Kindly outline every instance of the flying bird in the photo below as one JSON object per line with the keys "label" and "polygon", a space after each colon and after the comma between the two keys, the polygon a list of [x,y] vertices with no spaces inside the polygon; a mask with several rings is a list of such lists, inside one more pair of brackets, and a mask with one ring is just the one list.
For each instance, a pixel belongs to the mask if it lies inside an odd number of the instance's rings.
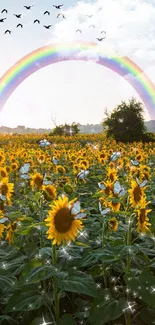
{"label": "flying bird", "polygon": [[4,34],[8,34],[7,33],[11,34],[11,31],[10,30],[6,30]]}
{"label": "flying bird", "polygon": [[106,31],[102,30],[101,33],[101,34],[104,33],[106,34]]}
{"label": "flying bird", "polygon": [[46,14],[50,15],[50,12],[49,11],[45,11],[44,14],[45,16]]}
{"label": "flying bird", "polygon": [[55,7],[57,9],[62,9],[60,8],[64,5],[62,4],[60,5],[53,5],[53,7]]}
{"label": "flying bird", "polygon": [[13,14],[17,17],[15,18],[21,18],[22,14]]}
{"label": "flying bird", "polygon": [[46,29],[51,29],[49,28],[53,25],[47,25],[49,26],[43,25]]}
{"label": "flying bird", "polygon": [[5,22],[3,21],[7,18],[2,18],[1,20],[0,18],[0,22]]}
{"label": "flying bird", "polygon": [[61,17],[65,19],[65,16],[61,13],[60,12],[57,16],[58,19],[59,16],[63,16]]}
{"label": "flying bird", "polygon": [[22,24],[18,24],[16,27],[18,28],[19,27],[23,28],[23,25]]}
{"label": "flying bird", "polygon": [[76,32],[80,32],[81,34],[81,30],[79,29],[77,29]]}
{"label": "flying bird", "polygon": [[34,19],[34,23],[38,22],[36,23],[40,24],[40,21],[37,19],[35,21]]}
{"label": "flying bird", "polygon": [[8,11],[5,9],[4,9],[0,12],[3,13],[5,12],[7,15]]}
{"label": "flying bird", "polygon": [[32,6],[33,7],[35,5],[31,5],[29,6],[23,6],[28,10],[30,10]]}
{"label": "flying bird", "polygon": [[94,26],[93,24],[88,27],[90,28],[92,27],[95,28],[95,24]]}
{"label": "flying bird", "polygon": [[105,39],[105,37],[103,38],[96,38],[96,39],[101,42],[104,38]]}
{"label": "flying bird", "polygon": [[92,15],[86,15],[87,17],[92,18],[94,16]]}

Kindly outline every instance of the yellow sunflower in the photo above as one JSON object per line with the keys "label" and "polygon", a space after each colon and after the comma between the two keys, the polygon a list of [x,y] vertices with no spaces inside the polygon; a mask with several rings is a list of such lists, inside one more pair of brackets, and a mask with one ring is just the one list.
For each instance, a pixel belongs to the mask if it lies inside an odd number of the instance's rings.
{"label": "yellow sunflower", "polygon": [[8,177],[8,172],[7,174],[6,168],[2,167],[4,168],[0,168],[0,175],[3,179],[4,178]]}
{"label": "yellow sunflower", "polygon": [[5,168],[7,173],[10,173],[11,169],[10,166],[6,166]]}
{"label": "yellow sunflower", "polygon": [[6,227],[4,224],[0,224],[0,238],[4,237],[3,236],[3,233]]}
{"label": "yellow sunflower", "polygon": [[107,171],[107,175],[108,179],[112,182],[116,181],[118,178],[117,174],[117,170],[114,168],[109,168],[108,166]]}
{"label": "yellow sunflower", "polygon": [[11,169],[12,171],[16,171],[18,169],[18,165],[15,161],[13,164],[12,162]]}
{"label": "yellow sunflower", "polygon": [[108,229],[112,231],[116,231],[118,228],[118,222],[116,218],[114,217],[108,220]]}
{"label": "yellow sunflower", "polygon": [[141,188],[137,183],[135,180],[131,180],[131,189],[128,190],[130,199],[130,203],[132,207],[136,207],[137,205],[141,203],[141,201],[145,198],[145,194],[144,192],[145,188]]}
{"label": "yellow sunflower", "polygon": [[68,197],[64,196],[65,197],[58,197],[58,200],[55,200],[51,206],[52,209],[48,212],[48,216],[45,220],[46,224],[49,228],[47,232],[48,236],[48,239],[50,239],[53,241],[53,245],[57,244],[59,245],[64,242],[68,242],[71,240],[75,241],[74,240],[77,235],[79,230],[83,229],[82,223],[80,220],[76,220],[74,219],[75,215],[72,214],[72,209],[73,205],[77,199],[75,199],[69,202]]}
{"label": "yellow sunflower", "polygon": [[80,168],[86,170],[89,168],[89,164],[88,160],[82,160],[80,163]]}
{"label": "yellow sunflower", "polygon": [[15,220],[14,222],[13,222],[6,227],[7,232],[6,237],[6,241],[7,239],[9,243],[12,244],[13,243],[14,231],[15,229],[16,231],[17,224]]}
{"label": "yellow sunflower", "polygon": [[4,196],[6,197],[8,204],[11,204],[11,198],[12,194],[14,191],[14,185],[13,183],[9,183],[7,178],[6,178],[2,180],[0,184],[0,193]]}
{"label": "yellow sunflower", "polygon": [[66,172],[66,170],[63,166],[59,165],[57,165],[56,168],[56,173],[58,173],[62,174]]}
{"label": "yellow sunflower", "polygon": [[52,200],[56,198],[57,193],[56,192],[56,188],[52,185],[46,185],[48,186],[43,186],[43,191],[44,189],[46,199],[48,200]]}
{"label": "yellow sunflower", "polygon": [[102,193],[104,194],[102,195],[110,196],[108,195],[113,194],[113,182],[105,181],[107,182],[102,182],[100,183],[105,185],[106,189],[99,191]]}
{"label": "yellow sunflower", "polygon": [[45,155],[41,154],[38,158],[39,163],[43,163],[45,160]]}
{"label": "yellow sunflower", "polygon": [[144,199],[140,207],[137,212],[138,216],[137,230],[138,232],[140,231],[144,233],[148,231],[149,231],[149,227],[151,226],[151,223],[148,222],[149,220],[148,216],[147,218],[148,213],[152,211],[151,209],[146,209],[146,206],[151,202],[145,203],[145,201]]}
{"label": "yellow sunflower", "polygon": [[109,205],[110,208],[111,206],[112,211],[119,211],[120,209],[121,204],[118,200],[118,202],[116,202],[112,200]]}
{"label": "yellow sunflower", "polygon": [[40,174],[40,173],[36,173],[33,175],[31,175],[31,179],[30,184],[32,188],[33,190],[35,186],[36,187],[37,187],[41,190],[43,186],[43,175]]}
{"label": "yellow sunflower", "polygon": [[2,165],[4,163],[5,159],[5,157],[3,153],[1,151],[0,153],[0,165]]}

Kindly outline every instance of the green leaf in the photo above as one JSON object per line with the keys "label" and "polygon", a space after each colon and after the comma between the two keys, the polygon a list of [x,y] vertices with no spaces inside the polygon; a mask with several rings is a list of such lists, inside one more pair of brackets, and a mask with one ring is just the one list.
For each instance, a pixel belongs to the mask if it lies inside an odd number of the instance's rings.
{"label": "green leaf", "polygon": [[39,253],[39,249],[35,243],[27,243],[24,247],[24,252],[25,250],[26,254],[30,260],[31,258],[32,260],[32,256],[33,257],[37,254]]}
{"label": "green leaf", "polygon": [[90,324],[95,325],[101,325],[105,324],[110,321],[113,320],[117,319],[119,317],[124,313],[123,310],[126,306],[126,302],[124,298],[117,299],[119,300],[112,299],[103,303],[102,304],[95,307],[90,311],[90,315],[89,320]]}
{"label": "green leaf", "polygon": [[[51,320],[51,318],[49,319],[46,317],[42,318],[44,317],[37,317],[34,319],[33,320],[30,324],[31,325],[38,325],[45,324],[45,323],[50,325],[51,323],[51,325],[54,324]],[[53,318],[54,320],[54,316],[53,314]]]}
{"label": "green leaf", "polygon": [[5,268],[2,267],[4,266],[2,265],[6,265],[7,272],[8,270],[10,273],[17,274],[20,267],[23,267],[24,260],[27,258],[24,256],[20,256],[18,257],[13,259],[8,261],[9,260],[4,260],[4,261],[0,263],[0,270]]}
{"label": "green leaf", "polygon": [[77,325],[77,324],[71,314],[66,314],[62,316],[60,320],[58,325]]}
{"label": "green leaf", "polygon": [[84,243],[77,241],[75,241],[75,244],[79,246],[83,246],[87,248],[91,248],[91,247]]}
{"label": "green leaf", "polygon": [[66,278],[60,279],[58,279],[58,286],[63,290],[72,292],[81,293],[94,297],[98,295],[97,291],[96,286],[91,276],[89,276],[82,272],[78,271],[71,271]]}
{"label": "green leaf", "polygon": [[149,325],[153,324],[153,323],[155,320],[155,309],[143,308],[140,313],[140,318],[145,324]]}
{"label": "green leaf", "polygon": [[0,270],[0,289],[2,290],[6,290],[8,288],[13,288],[17,286],[18,284],[16,277],[11,274],[5,270]]}
{"label": "green leaf", "polygon": [[28,275],[34,267],[35,268],[36,268],[43,265],[43,263],[40,257],[40,260],[39,258],[37,259],[35,258],[33,259],[32,259],[26,264],[22,273],[22,277],[24,278],[24,277],[28,276]]}
{"label": "green leaf", "polygon": [[52,257],[52,248],[50,247],[44,247],[39,250],[39,251],[43,257],[48,257],[48,256]]}
{"label": "green leaf", "polygon": [[103,248],[105,249],[100,248],[102,249],[97,249],[91,253],[93,256],[99,260],[104,261],[104,263],[111,263],[118,259],[118,257],[114,255],[114,251],[113,253],[112,248],[111,249],[109,248]]}
{"label": "green leaf", "polygon": [[140,297],[142,301],[143,301],[153,308],[155,308],[155,291],[152,289],[155,288],[155,278],[154,274],[148,271],[143,271],[139,276],[135,277],[133,277],[125,275],[124,277],[126,284],[127,282],[128,287],[132,292],[136,292],[138,297]]}
{"label": "green leaf", "polygon": [[30,290],[25,292],[23,291],[19,291],[14,294],[9,300],[7,305],[6,306],[4,311],[6,312],[25,311],[29,311],[39,309],[43,304],[44,306],[44,296],[40,295],[37,291],[32,290]]}
{"label": "green leaf", "polygon": [[0,324],[4,323],[3,322],[3,321],[7,321],[7,324],[18,324],[18,321],[15,320],[9,316],[5,315],[1,316],[0,317]]}
{"label": "green leaf", "polygon": [[31,269],[29,273],[25,275],[24,276],[23,272],[20,278],[20,282],[21,284],[28,283],[36,283],[49,278],[55,275],[56,275],[56,268],[51,265],[49,266],[45,265],[41,265],[43,266],[39,266],[33,269]]}

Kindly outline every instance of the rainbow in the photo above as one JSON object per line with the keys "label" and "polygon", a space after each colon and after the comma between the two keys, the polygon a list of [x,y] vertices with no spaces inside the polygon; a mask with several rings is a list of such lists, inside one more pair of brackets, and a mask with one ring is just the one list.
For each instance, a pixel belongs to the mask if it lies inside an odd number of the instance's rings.
{"label": "rainbow", "polygon": [[57,63],[63,61],[76,60],[87,61],[91,60],[98,64],[102,65],[109,68],[117,73],[121,76],[125,78],[133,87],[139,95],[145,105],[147,109],[151,119],[155,119],[155,86],[142,70],[131,60],[125,56],[121,57],[119,56],[107,55],[102,47],[94,43],[79,43],[75,42],[77,43],[53,44],[49,45],[39,48],[25,56],[12,66],[0,79],[0,111],[2,110],[6,102],[10,96],[15,90],[18,86],[21,83],[29,76],[33,73],[40,69],[53,63]]}

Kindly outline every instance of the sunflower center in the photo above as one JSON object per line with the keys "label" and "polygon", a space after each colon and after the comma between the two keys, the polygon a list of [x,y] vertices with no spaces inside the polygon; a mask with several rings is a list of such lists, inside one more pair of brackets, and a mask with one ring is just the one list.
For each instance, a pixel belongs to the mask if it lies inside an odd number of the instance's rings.
{"label": "sunflower center", "polygon": [[6,177],[7,175],[5,171],[1,170],[1,175],[2,177]]}
{"label": "sunflower center", "polygon": [[145,214],[146,210],[147,209],[143,208],[139,211],[141,211],[140,214],[139,219],[141,224],[143,224],[145,222],[146,216],[146,212]]}
{"label": "sunflower center", "polygon": [[141,159],[141,155],[138,155],[137,158],[137,160],[140,160]]}
{"label": "sunflower center", "polygon": [[133,193],[135,202],[139,202],[141,200],[142,192],[140,187],[138,186],[137,185],[134,189]]}
{"label": "sunflower center", "polygon": [[1,194],[5,196],[8,192],[8,186],[6,184],[2,184],[1,189]]}
{"label": "sunflower center", "polygon": [[34,182],[38,187],[42,186],[43,182],[42,178],[38,176],[37,176],[34,181]]}
{"label": "sunflower center", "polygon": [[116,222],[114,220],[110,220],[109,223],[111,227],[114,227]]}
{"label": "sunflower center", "polygon": [[73,217],[71,214],[71,212],[69,208],[67,207],[63,207],[65,208],[61,208],[56,214],[54,219],[55,223],[55,227],[57,231],[61,233],[65,233],[70,230],[70,228],[72,224],[74,218]]}
{"label": "sunflower center", "polygon": [[107,185],[105,190],[105,194],[108,195],[109,195],[111,190],[111,186],[109,185]]}
{"label": "sunflower center", "polygon": [[113,183],[114,179],[114,175],[115,177],[114,173],[110,173],[110,179]]}

